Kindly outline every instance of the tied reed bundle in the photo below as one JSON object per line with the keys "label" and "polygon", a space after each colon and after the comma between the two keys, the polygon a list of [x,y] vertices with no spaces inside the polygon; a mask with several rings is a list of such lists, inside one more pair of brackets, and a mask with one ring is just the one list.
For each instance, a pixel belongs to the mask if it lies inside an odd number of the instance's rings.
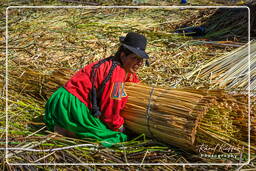
{"label": "tied reed bundle", "polygon": [[[148,136],[162,142],[189,150],[195,151],[196,143],[206,142],[208,144],[213,144],[220,140],[225,141],[229,143],[238,136],[239,127],[233,125],[233,121],[239,113],[239,117],[246,116],[247,112],[246,103],[239,103],[236,99],[220,90],[214,90],[176,89],[168,89],[154,88],[144,85],[130,83],[126,85],[126,91],[129,97],[128,102],[123,112],[123,116],[127,127],[137,133],[144,133]],[[214,137],[214,140],[210,139],[209,136]]]}

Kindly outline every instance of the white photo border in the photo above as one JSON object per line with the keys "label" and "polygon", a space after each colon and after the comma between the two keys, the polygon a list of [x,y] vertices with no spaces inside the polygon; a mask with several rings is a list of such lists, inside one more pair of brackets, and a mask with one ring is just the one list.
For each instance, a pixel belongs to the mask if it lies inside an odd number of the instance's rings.
{"label": "white photo border", "polygon": [[[122,165],[134,166],[151,165],[171,165],[182,166],[189,165],[193,166],[198,165],[216,165],[220,166],[231,165],[243,166],[249,164],[251,159],[250,150],[250,129],[251,125],[250,120],[250,115],[251,107],[250,109],[251,98],[250,79],[251,75],[250,70],[250,46],[251,48],[250,39],[250,29],[251,31],[250,24],[250,8],[246,6],[10,6],[6,8],[6,63],[5,74],[6,102],[6,141],[5,148],[1,148],[0,150],[5,150],[5,160],[7,164],[12,165],[50,165],[58,166],[73,165],[93,165],[91,166],[98,165],[102,165],[100,166],[107,165],[115,166]],[[208,8],[212,9],[227,8],[248,8],[248,67],[249,65],[248,72],[248,161],[241,163],[8,163],[8,150],[14,150],[14,148],[8,148],[8,16],[8,9],[21,9],[23,8],[36,9],[45,8],[52,9],[73,8],[78,9],[82,8],[87,9],[104,9],[123,8],[138,9],[136,8],[144,9],[142,8],[151,9],[203,9]],[[15,150],[19,150],[28,151],[28,149],[24,148],[15,148]]]}

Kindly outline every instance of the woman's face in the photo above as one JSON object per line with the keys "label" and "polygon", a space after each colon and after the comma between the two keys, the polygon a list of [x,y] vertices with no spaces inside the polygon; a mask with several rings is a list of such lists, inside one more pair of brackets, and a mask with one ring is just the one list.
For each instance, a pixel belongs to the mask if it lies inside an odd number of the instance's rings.
{"label": "woman's face", "polygon": [[143,62],[143,58],[140,57],[135,54],[131,54],[127,56],[126,57],[125,53],[122,52],[121,55],[121,59],[123,64],[123,68],[124,68],[126,72],[131,73],[136,73],[138,69],[142,66]]}

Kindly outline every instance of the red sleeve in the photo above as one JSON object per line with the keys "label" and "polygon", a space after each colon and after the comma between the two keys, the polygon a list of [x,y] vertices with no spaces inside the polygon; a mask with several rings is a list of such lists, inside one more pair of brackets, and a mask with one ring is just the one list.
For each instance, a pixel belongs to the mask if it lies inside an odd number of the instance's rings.
{"label": "red sleeve", "polygon": [[124,119],[120,114],[120,113],[123,108],[123,107],[127,100],[127,96],[124,90],[125,75],[126,75],[124,70],[118,66],[117,66],[112,75],[111,79],[107,82],[102,94],[100,105],[100,107],[102,114],[100,118],[107,126],[110,129],[116,131],[124,124]]}
{"label": "red sleeve", "polygon": [[124,123],[124,119],[121,115],[120,117],[120,113],[123,107],[127,100],[127,96],[125,94],[125,98],[122,94],[121,96],[123,90],[122,86],[125,84],[121,82],[112,82],[108,85],[111,87],[107,88],[106,93],[102,98],[101,109],[102,113],[101,120],[112,130],[117,131]]}
{"label": "red sleeve", "polygon": [[[124,82],[127,80],[125,70],[119,66],[117,66],[114,71],[111,78],[106,84],[103,90],[99,107],[102,114],[101,113],[100,119],[106,124],[108,128],[115,131],[123,125],[124,120],[120,113],[124,106],[127,100],[127,96],[124,90]],[[91,109],[91,103],[88,96],[91,90],[92,84],[90,79],[91,67],[95,64],[91,64],[81,70],[70,80],[68,82],[65,87],[68,91],[77,97]],[[100,85],[107,76],[112,65],[112,61],[109,61],[102,64],[96,71],[96,76],[94,86],[98,89]],[[128,77],[133,78],[132,81],[138,77]]]}

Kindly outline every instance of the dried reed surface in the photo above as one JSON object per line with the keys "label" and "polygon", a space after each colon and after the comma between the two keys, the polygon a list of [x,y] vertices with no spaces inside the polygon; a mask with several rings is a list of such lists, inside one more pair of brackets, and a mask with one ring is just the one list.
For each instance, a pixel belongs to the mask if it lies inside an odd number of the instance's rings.
{"label": "dried reed surface", "polygon": [[[98,143],[94,143],[83,140],[69,138],[65,137],[49,132],[46,134],[42,134],[38,133],[30,134],[28,136],[11,139],[10,137],[9,143],[9,147],[14,147],[9,151],[8,158],[8,162],[33,163],[87,163],[91,164],[96,163],[136,163],[140,164],[147,163],[154,163],[158,162],[165,163],[176,162],[178,159],[184,162],[188,162],[176,155],[174,151],[163,146],[158,145],[149,140],[146,140],[145,137],[141,136],[136,139],[131,140],[127,143],[121,144],[118,146],[110,148],[104,148],[98,145]],[[17,149],[19,148],[24,148],[24,150]],[[168,156],[173,156],[172,158],[168,158]]]}
{"label": "dried reed surface", "polygon": [[[246,102],[246,96],[239,94],[239,101],[237,95],[235,96],[230,95],[223,91],[219,90],[205,90],[183,89],[168,89],[154,88],[144,85],[127,84],[126,91],[129,96],[129,101],[125,108],[123,115],[126,120],[127,127],[138,133],[146,133],[147,136],[151,137],[163,142],[189,150],[195,150],[197,144],[204,144],[213,145],[223,141],[232,145],[239,144],[239,146],[246,145],[248,141],[248,106]],[[255,140],[251,140],[255,143]]]}
{"label": "dried reed surface", "polygon": [[[7,0],[3,0],[0,2],[0,6],[6,6],[17,5],[15,6],[22,5],[29,5],[33,6],[40,5],[63,5],[61,6],[67,5],[65,6],[71,5],[75,6],[82,5],[91,5],[95,6],[104,5],[108,6],[113,5],[117,6],[118,5],[139,5],[137,6],[144,5],[166,6],[171,5],[176,6],[180,5],[184,5],[179,2],[181,1],[173,0],[167,0],[169,1],[163,0],[132,0],[128,1],[122,0],[113,0],[109,1],[105,0],[96,0],[98,1],[92,0],[48,0],[28,1]],[[232,0],[228,1],[224,1],[218,0],[220,1],[214,0],[205,1],[203,0],[195,0],[193,1],[187,1],[189,2],[185,5],[209,5],[215,6],[220,5],[241,5],[248,1],[249,0],[241,0],[237,2],[233,2]]]}
{"label": "dried reed surface", "polygon": [[[203,62],[220,56],[233,48],[226,48],[207,46],[203,44],[197,44],[191,39],[182,35],[172,34],[176,25],[186,19],[195,17],[200,12],[196,10],[180,10],[120,9],[101,9],[97,10],[65,9],[58,10],[46,9],[22,9],[18,10],[12,9],[9,13],[9,54],[8,77],[9,83],[8,88],[9,92],[8,121],[8,138],[10,147],[20,147],[40,150],[58,147],[66,147],[72,145],[88,143],[82,140],[73,139],[57,136],[52,133],[47,132],[42,124],[42,117],[45,103],[47,99],[57,87],[62,85],[75,71],[87,64],[113,54],[118,46],[118,37],[130,31],[137,31],[145,34],[149,41],[148,50],[151,57],[151,68],[143,67],[139,74],[144,83],[170,87],[173,81],[176,85],[186,72],[191,71]],[[95,163],[110,162],[132,162],[143,163],[147,162],[166,163],[208,162],[208,160],[197,156],[189,156],[178,154],[166,146],[153,144],[148,140],[141,138],[124,144],[125,148],[104,149],[95,142],[95,151],[93,148],[77,147],[65,150],[45,152],[26,152],[18,150],[10,151],[9,162],[23,162],[82,163],[91,162]],[[1,105],[1,147],[4,147],[5,142],[5,114],[3,101]],[[0,74],[1,97],[4,98],[4,74]],[[188,81],[178,83],[182,86],[189,86],[194,84]],[[175,169],[175,166],[163,166],[167,169]],[[0,57],[1,63],[5,62],[4,55]],[[219,159],[223,161],[233,161],[233,159]],[[110,170],[118,169],[106,166]],[[0,65],[2,71],[5,65]],[[8,166],[10,170],[14,166]],[[72,165],[71,169],[76,167]],[[40,168],[41,166],[34,166]]]}
{"label": "dried reed surface", "polygon": [[193,76],[197,78],[209,78],[211,83],[211,88],[221,88],[237,90],[249,90],[248,84],[249,72],[249,61],[250,63],[250,89],[255,92],[256,88],[256,41],[251,41],[250,46],[250,59],[248,51],[249,43],[227,54],[215,59],[212,61],[201,66],[197,69],[187,74],[186,76],[189,80]]}
{"label": "dried reed surface", "polygon": [[[240,4],[241,8],[220,8],[216,10],[203,11],[193,19],[184,20],[184,22],[177,26],[177,28],[187,26],[185,27],[192,26],[201,26],[205,28],[205,34],[204,38],[217,41],[238,40],[241,42],[249,42],[248,36],[249,38],[248,29],[249,31],[248,23],[249,19],[248,14],[248,8],[243,8]],[[246,6],[250,8],[250,38],[255,40],[256,36],[256,29],[255,31],[256,23],[256,2],[252,2],[246,1],[248,2],[244,2],[243,6]],[[228,5],[226,1],[222,1],[223,5]],[[205,18],[205,12],[210,16]]]}
{"label": "dried reed surface", "polygon": [[[215,48],[211,50],[211,46],[198,45],[194,45],[194,41],[189,38],[172,33],[175,23],[181,22],[183,18],[187,19],[198,14],[198,10],[186,10],[182,11],[176,10],[151,10],[147,9],[143,10],[131,9],[132,10],[107,9],[99,10],[97,16],[95,10],[57,10],[53,12],[47,9],[34,11],[38,16],[31,16],[29,21],[25,20],[21,22],[11,23],[10,41],[9,42],[10,56],[16,60],[22,63],[28,63],[34,71],[44,72],[46,74],[54,71],[54,68],[70,68],[76,70],[91,62],[110,55],[117,49],[118,41],[118,36],[122,35],[129,30],[140,31],[148,37],[149,43],[147,50],[151,57],[151,68],[144,67],[140,73],[139,73],[143,80],[150,84],[166,85],[166,81],[170,83],[181,78],[183,73],[191,70],[203,61],[219,56],[224,52],[231,50],[229,49]],[[13,12],[13,15],[25,16],[33,13],[28,10],[22,10],[22,14]],[[180,12],[181,18],[175,16]],[[69,17],[70,15],[78,17]],[[18,63],[13,65],[20,65]],[[153,72],[155,74],[148,74]]]}

